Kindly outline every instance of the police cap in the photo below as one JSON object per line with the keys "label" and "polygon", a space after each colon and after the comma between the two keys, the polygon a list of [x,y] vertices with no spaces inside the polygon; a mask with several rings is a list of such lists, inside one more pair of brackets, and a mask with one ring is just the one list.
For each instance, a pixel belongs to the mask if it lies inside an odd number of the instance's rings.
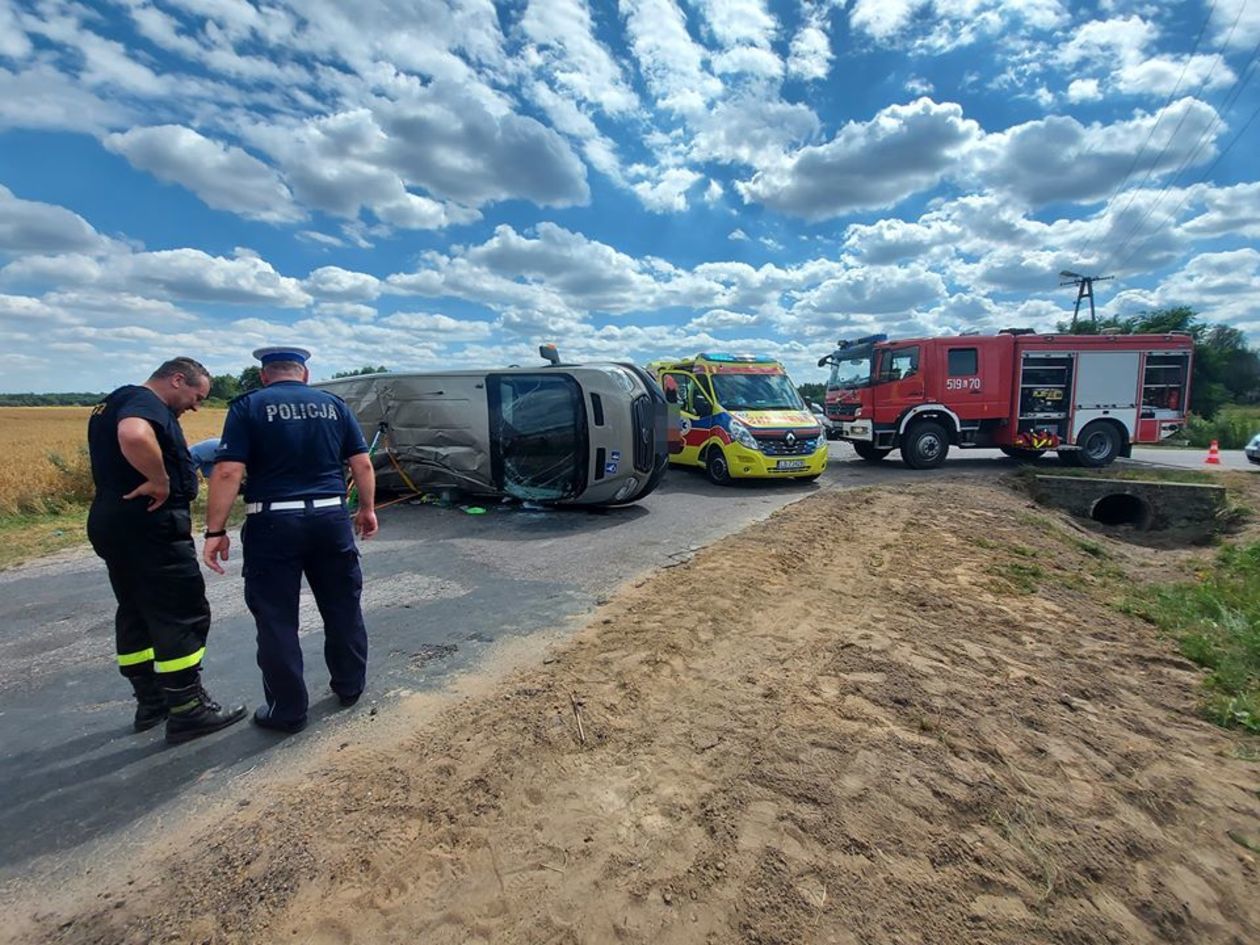
{"label": "police cap", "polygon": [[312,354],[307,350],[296,346],[269,346],[253,350],[253,357],[257,358],[263,365],[273,362],[282,361],[290,361],[305,364]]}

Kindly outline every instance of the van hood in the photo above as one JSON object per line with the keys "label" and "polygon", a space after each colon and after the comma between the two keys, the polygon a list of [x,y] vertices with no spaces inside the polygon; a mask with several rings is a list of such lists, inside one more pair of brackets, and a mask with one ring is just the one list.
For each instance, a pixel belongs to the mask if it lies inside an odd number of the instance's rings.
{"label": "van hood", "polygon": [[765,410],[767,411],[748,411],[732,412],[731,416],[752,429],[775,428],[803,428],[818,429],[819,421],[811,412],[799,411]]}

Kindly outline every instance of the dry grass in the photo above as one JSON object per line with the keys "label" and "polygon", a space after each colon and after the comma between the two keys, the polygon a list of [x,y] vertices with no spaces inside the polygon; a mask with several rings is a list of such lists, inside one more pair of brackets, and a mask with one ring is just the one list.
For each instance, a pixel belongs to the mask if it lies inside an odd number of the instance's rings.
{"label": "dry grass", "polygon": [[[0,407],[0,524],[8,519],[68,512],[91,501],[92,485],[86,449],[86,427],[91,407]],[[225,413],[225,409],[210,408],[184,415],[181,421],[189,443],[220,434]]]}

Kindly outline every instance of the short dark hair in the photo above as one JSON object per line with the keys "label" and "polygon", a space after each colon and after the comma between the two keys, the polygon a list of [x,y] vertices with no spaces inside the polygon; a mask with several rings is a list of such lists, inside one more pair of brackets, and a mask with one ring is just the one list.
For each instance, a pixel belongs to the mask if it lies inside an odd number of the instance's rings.
{"label": "short dark hair", "polygon": [[196,384],[203,378],[210,379],[211,375],[206,367],[199,362],[189,357],[181,356],[170,359],[160,365],[151,375],[150,380],[165,379],[179,374],[187,384]]}
{"label": "short dark hair", "polygon": [[305,365],[301,362],[290,360],[274,360],[262,365],[261,372],[270,376],[288,374],[299,374],[305,369]]}

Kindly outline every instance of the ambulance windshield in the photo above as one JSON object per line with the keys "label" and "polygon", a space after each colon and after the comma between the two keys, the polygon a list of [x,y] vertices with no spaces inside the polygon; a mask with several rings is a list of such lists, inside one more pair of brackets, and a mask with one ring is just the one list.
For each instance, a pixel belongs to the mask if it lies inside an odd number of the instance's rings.
{"label": "ambulance windshield", "polygon": [[799,394],[787,375],[763,373],[753,374],[729,373],[722,372],[712,376],[715,394],[721,406],[727,410],[760,410],[777,409],[804,410],[805,406]]}

